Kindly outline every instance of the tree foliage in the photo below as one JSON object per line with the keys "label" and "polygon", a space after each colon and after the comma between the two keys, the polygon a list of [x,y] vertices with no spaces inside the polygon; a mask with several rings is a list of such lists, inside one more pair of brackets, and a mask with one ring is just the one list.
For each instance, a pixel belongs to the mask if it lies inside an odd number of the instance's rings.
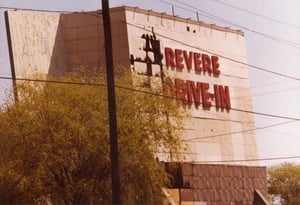
{"label": "tree foliage", "polygon": [[[68,83],[32,82],[18,82],[19,101],[13,104],[8,96],[8,103],[1,105],[0,122],[0,204],[39,204],[41,200],[50,200],[54,204],[107,204],[111,202],[111,189],[107,95],[104,77],[92,77],[100,74],[84,76],[75,73],[57,80],[65,82],[79,82],[78,84]],[[116,91],[117,101],[117,111],[122,199],[124,204],[161,204],[162,196],[161,187],[166,186],[168,182],[168,177],[161,165],[155,158],[158,152],[166,152],[175,157],[182,148],[180,138],[183,129],[181,121],[184,113],[174,100],[159,96],[136,91],[137,87],[132,88],[131,76],[125,75],[120,75],[116,82],[119,86]]]}
{"label": "tree foliage", "polygon": [[282,204],[291,205],[299,205],[300,203],[300,165],[298,165],[291,163],[284,163],[279,165],[271,167],[268,171],[269,175],[269,193],[272,194],[276,195],[280,195],[280,196],[282,200]]}

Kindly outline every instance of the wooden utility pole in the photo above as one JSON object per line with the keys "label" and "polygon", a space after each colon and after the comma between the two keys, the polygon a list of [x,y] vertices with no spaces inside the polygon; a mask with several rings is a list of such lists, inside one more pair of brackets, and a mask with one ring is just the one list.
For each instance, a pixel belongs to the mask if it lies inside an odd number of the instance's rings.
{"label": "wooden utility pole", "polygon": [[110,148],[111,170],[112,192],[112,205],[121,205],[121,190],[120,186],[119,163],[118,145],[117,126],[116,107],[115,92],[114,75],[113,58],[112,45],[111,28],[109,8],[109,0],[102,0],[102,10],[104,31],[105,49],[106,62],[107,82],[108,101],[109,117],[110,141]]}

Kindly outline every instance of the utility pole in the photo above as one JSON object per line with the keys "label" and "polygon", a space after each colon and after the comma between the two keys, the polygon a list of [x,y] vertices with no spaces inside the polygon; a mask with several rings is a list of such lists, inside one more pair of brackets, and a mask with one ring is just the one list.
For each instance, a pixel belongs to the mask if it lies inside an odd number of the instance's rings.
{"label": "utility pole", "polygon": [[118,145],[117,126],[116,108],[115,93],[114,75],[113,58],[112,45],[111,28],[109,8],[109,0],[102,0],[102,10],[104,31],[105,49],[106,62],[107,82],[108,103],[109,115],[110,142],[110,148],[111,170],[112,192],[112,205],[121,205],[121,190],[120,186],[119,163]]}

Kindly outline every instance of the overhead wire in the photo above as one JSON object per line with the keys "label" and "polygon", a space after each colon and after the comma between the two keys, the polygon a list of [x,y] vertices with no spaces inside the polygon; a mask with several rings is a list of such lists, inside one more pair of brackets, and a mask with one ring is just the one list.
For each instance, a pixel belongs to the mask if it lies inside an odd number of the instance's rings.
{"label": "overhead wire", "polygon": [[[218,21],[227,23],[249,31],[270,38],[274,40],[278,40],[280,42],[300,49],[300,48],[298,45],[300,45],[300,43],[297,43],[286,40],[276,37],[266,34],[248,28],[229,21],[227,20],[211,14],[209,13],[194,7],[194,6],[188,4],[178,0],[175,0],[175,1],[191,8],[196,9],[201,12],[205,14],[204,16],[209,18],[213,18],[213,19]],[[79,13],[77,14],[84,13],[89,14],[89,12],[84,12],[86,11],[81,12],[75,11],[55,10],[37,9],[31,9],[12,7],[0,7],[0,9],[18,10],[33,11],[47,12],[62,13]],[[184,7],[178,6],[180,5],[175,5],[171,3],[164,0],[157,0],[166,4],[173,5],[182,9],[186,10],[190,12],[195,12],[194,10],[188,9]],[[296,44],[297,46],[296,46],[292,44]]]}
{"label": "overhead wire", "polygon": [[[16,78],[0,76],[0,79],[8,79],[13,80],[38,82],[51,83],[69,84],[80,85],[99,86],[107,86],[107,84],[96,83],[80,82],[61,81],[57,80],[48,80],[38,79],[20,78]],[[235,108],[231,108],[231,110],[252,114],[260,115],[270,117],[284,119],[292,120],[296,121],[300,120],[300,118],[297,118],[279,115],[272,114],[266,113],[257,112],[248,110],[244,110]],[[131,91],[138,92],[155,96],[161,97],[178,100],[182,100],[182,99],[175,97],[166,95],[159,93],[149,92],[151,91],[140,90],[133,88],[123,86],[119,85],[116,84],[115,87],[118,88]]]}
{"label": "overhead wire", "polygon": [[261,92],[259,93],[255,93],[250,95],[238,96],[231,99],[233,99],[248,98],[258,96],[269,94],[273,94],[275,93],[277,94],[283,92],[295,90],[299,90],[300,86],[296,86],[292,87],[283,89],[278,89],[270,91]]}
{"label": "overhead wire", "polygon": [[[100,17],[100,18],[102,17],[94,14],[86,13],[89,15],[94,16],[98,18]],[[234,110],[238,111],[242,111],[243,110],[231,108]],[[278,117],[275,115],[269,115],[268,113],[268,116],[273,117]],[[255,114],[262,115],[260,114],[265,115],[261,113],[257,113]],[[123,86],[123,89],[127,89],[129,88],[124,88]],[[211,52],[207,51],[205,51],[209,53]],[[171,39],[174,40],[176,39]],[[181,43],[183,43],[182,41]],[[191,46],[190,44],[189,46]],[[199,49],[198,47],[197,49]],[[201,48],[200,50],[202,50]],[[214,54],[213,52],[212,54]],[[221,55],[220,57],[222,57]],[[21,80],[20,78],[19,80]],[[290,119],[289,117],[288,119]],[[150,30],[149,31],[150,33]]]}
{"label": "overhead wire", "polygon": [[[278,75],[289,78],[294,80],[298,80],[299,82],[299,78],[295,78],[291,76],[289,76],[279,73],[274,72],[266,69],[251,65],[247,64],[243,62],[238,61],[234,59],[228,58],[224,56],[219,56],[226,59],[239,63],[246,65],[250,67],[260,69],[258,70],[263,70],[263,71]],[[271,114],[261,113],[249,111],[250,112],[254,114],[262,115],[266,115],[272,117],[282,117],[284,116],[273,115]],[[198,49],[212,54],[219,55],[209,51],[202,49],[196,48]],[[101,16],[88,13],[86,13],[86,14],[100,18]],[[247,111],[238,109],[233,109],[233,110],[245,112],[249,112]],[[299,119],[295,118],[284,117],[285,120],[286,119],[292,119],[297,120]],[[166,36],[160,35],[161,36],[166,38]],[[148,29],[142,28],[140,28],[146,30]],[[123,89],[127,89],[129,88],[124,88],[123,86]],[[48,10],[42,10],[45,11],[50,11]],[[177,40],[173,39],[171,39],[175,41]],[[53,12],[55,11],[51,11],[49,12]],[[191,46],[193,45],[189,45],[187,46]],[[14,9],[12,8],[11,8],[9,9]],[[182,43],[184,44],[185,43],[181,42]],[[1,8],[3,8],[2,6]],[[7,6],[6,8],[8,8]]]}
{"label": "overhead wire", "polygon": [[[248,66],[255,69],[269,73],[283,77],[284,77],[295,80],[300,81],[300,78],[295,77],[284,74],[266,69],[265,68],[249,64],[241,61],[224,56],[198,47],[191,45],[189,45],[185,43],[160,34],[159,35],[170,40],[172,40],[183,44],[188,46],[193,47],[199,50],[209,53],[209,54],[218,55],[218,56],[231,61],[244,65]],[[101,18],[101,16],[94,14],[86,12],[82,13],[99,18]],[[138,28],[143,29],[146,31],[153,32],[149,29],[144,28],[128,23],[127,24],[134,26]],[[10,7],[0,7],[1,8],[6,8],[24,10],[28,10],[26,9]],[[47,10],[43,10],[41,11],[50,12],[55,12],[57,11]],[[163,0],[158,0],[169,4],[171,3],[166,2]],[[40,10],[31,9],[34,11],[38,11]],[[77,13],[80,14],[82,14],[81,13]],[[75,12],[70,12],[73,13]],[[96,13],[99,14],[101,13]],[[172,3],[171,5],[173,5]]]}
{"label": "overhead wire", "polygon": [[[92,83],[74,82],[63,81],[53,80],[48,80],[32,79],[19,78],[14,80],[21,80],[38,82],[57,83],[79,85],[100,86],[108,86],[105,84]],[[233,162],[254,161],[278,160],[283,159],[291,159],[300,158],[300,156],[291,156],[287,157],[279,157],[269,158],[251,159],[233,160],[211,161],[198,161],[198,163],[204,163]],[[51,12],[70,13],[74,13],[74,11],[61,11],[34,9],[26,9],[7,7],[0,7],[0,9],[10,9],[14,10],[15,9],[33,11]],[[291,76],[289,76],[264,69],[256,66],[250,65],[247,66],[268,72],[285,77],[296,80],[299,80],[299,78],[291,78]],[[300,119],[294,119],[294,120],[287,122],[274,124],[272,125],[256,128],[254,129],[262,129],[277,126],[283,124],[289,123]],[[121,86],[116,85],[116,87],[135,91],[142,92],[149,94],[153,94],[153,93],[141,91],[142,90],[135,90]],[[267,114],[267,116],[277,117],[281,118],[282,116],[271,115]],[[0,79],[11,79],[13,78],[7,77],[0,77]],[[89,13],[85,13],[92,16],[100,17],[98,15],[94,15]],[[242,132],[248,132],[251,130],[245,130],[243,131],[239,131]],[[239,63],[245,64],[246,63],[238,62]],[[253,112],[253,114],[259,114],[254,112]],[[263,115],[265,115],[262,113],[258,113]],[[282,118],[286,119],[288,118],[284,117]],[[238,132],[235,132],[231,134],[234,134]],[[207,136],[210,137],[214,137],[212,136]],[[286,40],[280,39],[284,41]],[[238,110],[236,111],[240,111],[242,110]],[[280,22],[283,23],[285,22]],[[289,25],[292,26],[294,25]],[[244,29],[247,30],[249,29]],[[294,42],[289,42],[292,43]],[[227,135],[229,134],[224,134]]]}
{"label": "overhead wire", "polygon": [[298,156],[292,156],[280,157],[276,157],[260,158],[246,159],[242,159],[226,160],[214,160],[204,161],[206,160],[200,161],[192,161],[195,163],[223,163],[238,162],[242,162],[265,161],[281,160],[294,159],[300,159],[300,155]]}
{"label": "overhead wire", "polygon": [[1,6],[0,9],[15,10],[33,11],[44,12],[59,13],[73,13],[74,11],[59,10],[55,10],[41,9],[33,9],[25,8],[11,7]]}
{"label": "overhead wire", "polygon": [[48,80],[40,79],[24,78],[16,78],[0,76],[0,79],[12,80],[23,81],[35,82],[48,83],[64,84],[75,85],[79,85],[96,86],[107,86],[107,84],[97,83],[81,82],[68,81],[52,80],[46,79]]}
{"label": "overhead wire", "polygon": [[86,14],[97,17],[101,17],[100,16],[88,13],[86,13]]}
{"label": "overhead wire", "polygon": [[245,130],[236,131],[225,133],[218,134],[214,135],[199,137],[192,138],[184,140],[183,141],[191,142],[196,141],[202,140],[205,139],[209,139],[219,137],[230,135],[242,133],[254,131],[262,129],[264,129],[272,127],[278,126],[295,122],[297,120],[289,120],[291,121],[282,122],[265,126],[259,127],[254,128]]}
{"label": "overhead wire", "polygon": [[[300,118],[296,118],[284,116],[277,115],[265,113],[252,111],[239,109],[235,108],[231,108],[231,110],[252,114],[260,115],[269,117],[278,118],[284,119],[297,121],[300,120]],[[130,90],[145,93],[162,97],[174,99],[179,100],[183,100],[181,99],[175,97],[164,95],[157,93],[152,93],[148,91],[137,90],[133,88],[123,87],[125,86],[116,85],[115,87],[127,90]],[[194,102],[193,99],[192,102]],[[214,106],[213,104],[212,106]]]}
{"label": "overhead wire", "polygon": [[[282,81],[275,82],[269,83],[271,82],[267,83],[259,84],[251,87],[251,89],[255,89],[265,87],[273,86],[275,85],[291,83],[291,81],[289,80],[284,80]],[[295,82],[294,80],[293,82]],[[299,81],[298,83],[300,83]]]}
{"label": "overhead wire", "polygon": [[194,10],[188,9],[184,7],[168,2],[164,0],[157,0],[166,4],[174,6],[185,10],[191,12],[196,13],[200,15],[217,21],[220,22],[232,25],[255,34],[260,35],[278,42],[297,49],[300,49],[300,43],[293,42],[288,40],[282,39],[278,37],[272,36],[268,34],[263,33],[249,28],[235,23],[220,17],[216,16],[205,11],[197,8],[193,6],[178,0],[173,0],[181,4],[191,8],[196,9]]}
{"label": "overhead wire", "polygon": [[300,29],[300,26],[299,26],[285,22],[278,19],[272,18],[271,17],[260,14],[247,9],[241,8],[229,3],[223,1],[217,0],[212,0],[220,4],[236,9],[253,15],[258,16],[260,17],[274,22],[277,23],[292,27],[298,29]]}
{"label": "overhead wire", "polygon": [[[206,49],[200,48],[199,46],[195,46],[175,39],[165,35],[155,32],[155,35],[168,39],[181,44],[198,50],[203,51],[212,55],[217,55],[217,56],[230,61],[235,62],[239,64],[247,66],[251,68],[257,69],[257,70],[269,73],[282,77],[288,78],[293,80],[300,81],[300,78],[291,76],[277,72],[261,67],[253,65],[243,62],[239,60],[234,59],[230,57],[225,56],[221,54],[219,54],[215,52],[210,51]],[[127,24],[140,29],[150,32],[152,32],[152,30],[130,23],[127,22]]]}
{"label": "overhead wire", "polygon": [[300,139],[300,135],[296,136],[297,135],[292,135],[288,133],[282,132],[275,130],[263,129],[263,131],[272,133],[286,137],[289,137],[294,139],[295,140],[299,141]]}
{"label": "overhead wire", "polygon": [[[300,80],[297,78],[292,78],[294,77],[283,75],[285,74],[275,73],[278,75],[290,78],[297,80]],[[197,49],[206,51],[207,52],[212,54],[216,54],[209,51],[203,49],[199,49],[197,46]],[[97,15],[87,13],[89,14],[88,15],[94,16],[96,17],[100,17]],[[273,117],[279,117],[276,115],[272,115],[268,114],[268,116]],[[238,109],[234,109],[233,107],[233,110],[239,111],[243,111],[245,112],[244,110]],[[264,113],[253,113],[255,114],[262,115],[260,114],[265,115],[265,113]],[[237,60],[232,59],[224,57],[229,60],[233,60],[235,61]],[[274,72],[272,71],[268,71],[270,70],[266,71],[266,72],[270,72],[274,74]],[[245,64],[251,67],[255,67],[248,64]],[[237,61],[239,63],[243,63],[244,62]],[[167,36],[160,35],[160,36],[165,37]],[[289,118],[284,118],[287,119],[291,119]],[[146,29],[142,28],[145,30],[148,30]],[[171,40],[175,40],[175,41],[177,40],[173,39]],[[187,46],[191,46],[193,45],[189,45]],[[219,57],[223,57],[225,56],[221,56]],[[259,68],[262,69],[264,68]],[[181,43],[183,43],[182,41]],[[217,53],[216,55],[218,55]],[[251,110],[250,112],[252,112]],[[149,31],[150,33],[150,30]],[[264,70],[265,72],[265,69]]]}
{"label": "overhead wire", "polygon": [[[202,164],[207,163],[211,164],[216,163],[228,163],[243,162],[247,162],[264,161],[268,161],[281,160],[296,159],[300,159],[300,155],[293,155],[291,156],[285,156],[273,157],[255,158],[241,159],[223,160],[190,160],[187,162],[191,162],[197,164]],[[179,151],[178,154],[185,155],[195,155],[198,153],[192,152],[186,152]],[[157,152],[152,153],[154,154],[170,154],[170,152],[166,151],[159,151]]]}
{"label": "overhead wire", "polygon": [[287,40],[267,34],[249,28],[230,21],[226,19],[219,17],[203,10],[197,8],[193,6],[179,0],[173,0],[191,8],[196,9],[196,10],[205,14],[219,21],[220,22],[226,23],[248,31],[254,33],[268,38],[285,44],[290,46],[293,47],[300,49],[300,43],[298,43]]}
{"label": "overhead wire", "polygon": [[[57,83],[71,84],[78,85],[84,85],[108,86],[105,84],[97,84],[91,83],[73,82],[52,80],[48,80],[30,79],[26,79],[22,78],[24,79],[15,79],[18,80],[24,80],[38,82]],[[219,162],[226,162],[246,161],[254,161],[273,160],[283,159],[294,158],[300,158],[300,156],[292,156],[290,157],[270,158],[257,159],[237,160],[229,160],[225,161],[223,160]],[[274,124],[272,125],[261,127],[253,129],[252,130],[267,128],[280,125],[283,124],[289,123],[296,120],[300,120],[298,119],[294,119],[294,120],[287,122]],[[67,11],[55,11],[43,10],[39,10],[37,11],[58,12],[68,12],[72,13],[73,12]],[[118,88],[133,90],[130,88],[119,86],[118,85],[115,87],[120,87]],[[242,131],[239,132],[247,132],[252,131],[250,130],[244,130]],[[10,78],[4,77],[0,77],[2,79],[12,79]],[[290,78],[290,76],[286,76],[281,74],[279,75]],[[204,161],[207,162],[217,162],[219,161]],[[148,92],[144,92],[148,94],[154,94],[149,92]],[[134,90],[132,91],[136,91],[141,92],[141,90]],[[276,117],[275,116],[276,115],[271,115],[272,117]],[[297,78],[293,80],[300,80]],[[210,137],[216,137],[214,136],[207,136]],[[100,16],[95,15],[94,16],[98,17]],[[231,134],[234,134],[238,132],[235,132]],[[271,72],[271,73],[276,74],[278,73],[275,73]],[[14,8],[10,8],[8,9],[12,9]],[[22,10],[26,10],[28,9],[24,9]],[[279,117],[280,116],[276,116],[277,117]],[[270,71],[265,71],[268,72]],[[165,97],[167,96],[162,96]],[[240,111],[242,110],[237,110]],[[227,135],[229,134],[224,134]]]}
{"label": "overhead wire", "polygon": [[[57,10],[41,9],[34,9],[26,8],[14,7],[0,6],[0,9],[14,10],[14,11],[18,10],[27,11],[36,11],[40,12],[57,13],[62,13],[71,14],[69,13],[76,14],[89,14],[91,12],[95,12],[93,11],[78,11],[62,10]],[[99,11],[98,9],[97,14]]]}

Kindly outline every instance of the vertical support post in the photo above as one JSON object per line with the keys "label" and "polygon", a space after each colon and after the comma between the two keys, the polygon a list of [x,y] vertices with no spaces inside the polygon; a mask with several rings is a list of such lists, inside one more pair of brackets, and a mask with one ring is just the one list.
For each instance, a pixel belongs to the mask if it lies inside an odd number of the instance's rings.
{"label": "vertical support post", "polygon": [[112,189],[112,205],[121,205],[121,190],[120,186],[119,165],[118,143],[117,128],[116,106],[115,93],[114,77],[113,56],[112,45],[111,28],[109,8],[109,0],[102,0],[102,7],[103,19],[105,47],[106,64],[107,80],[108,101],[109,117],[110,144],[111,173]]}
{"label": "vertical support post", "polygon": [[172,4],[172,15],[175,16],[174,7]]}
{"label": "vertical support post", "polygon": [[12,45],[12,41],[11,34],[9,18],[8,11],[5,11],[4,16],[5,14],[5,19],[7,39],[8,43],[9,55],[11,68],[12,82],[14,98],[15,103],[16,102],[18,102],[18,94],[17,87],[16,76],[14,60]]}

